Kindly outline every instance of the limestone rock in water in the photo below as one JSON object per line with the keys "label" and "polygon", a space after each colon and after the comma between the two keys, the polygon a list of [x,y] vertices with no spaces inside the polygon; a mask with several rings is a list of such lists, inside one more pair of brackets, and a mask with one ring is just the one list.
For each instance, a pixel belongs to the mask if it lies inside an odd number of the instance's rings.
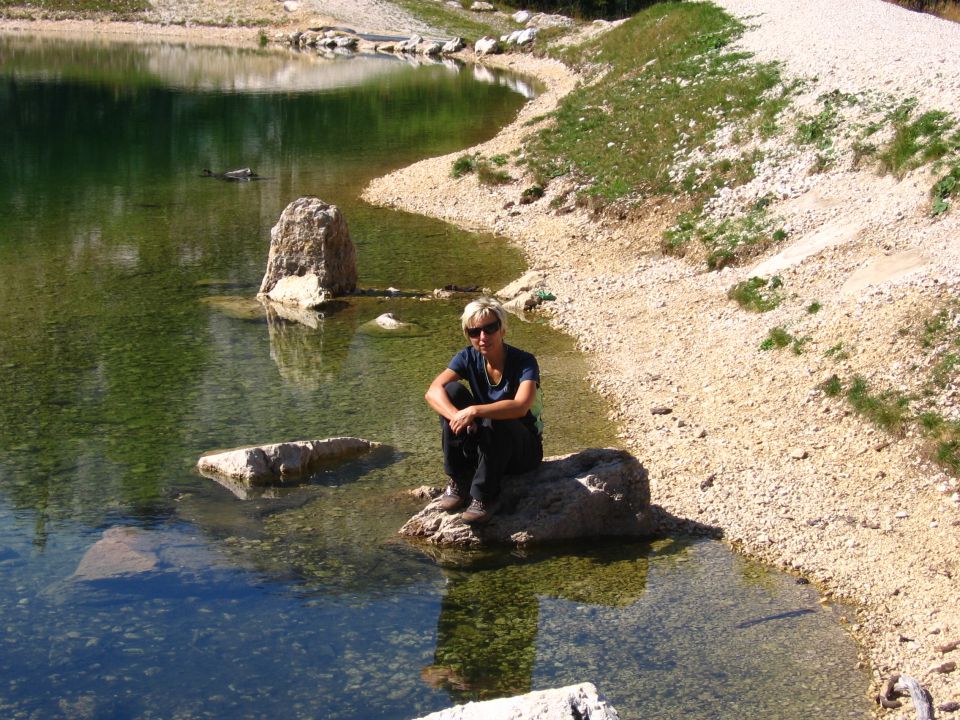
{"label": "limestone rock in water", "polygon": [[288,205],[271,231],[271,241],[267,267],[258,294],[277,302],[307,307],[316,307],[335,295],[351,292],[356,288],[357,277],[356,254],[346,221],[336,206],[328,204],[315,197],[301,197]]}
{"label": "limestone rock in water", "polygon": [[380,315],[374,319],[363,323],[358,329],[361,333],[378,336],[406,337],[420,335],[423,331],[421,327],[413,323],[406,322],[399,319],[392,313],[388,312]]}
{"label": "limestone rock in water", "polygon": [[519,696],[479,702],[471,702],[429,714],[417,720],[579,720],[586,718],[593,720],[620,720],[617,711],[602,698],[592,682],[560,688],[538,691]]}
{"label": "limestone rock in water", "polygon": [[471,546],[486,544],[520,544],[606,536],[623,536],[640,537],[652,534],[654,523],[649,503],[650,496],[647,472],[635,457],[625,451],[613,449],[589,449],[577,453],[545,459],[539,468],[528,473],[504,478],[499,510],[486,525],[472,527],[461,521],[459,513],[444,513],[434,501],[409,520],[400,530],[401,535],[420,538],[436,544]]}
{"label": "limestone rock in water", "polygon": [[159,560],[154,550],[142,530],[128,527],[113,527],[104,531],[102,538],[87,550],[80,561],[73,577],[84,580],[94,580],[138,574],[151,571],[157,568]]}
{"label": "limestone rock in water", "polygon": [[545,290],[545,275],[537,271],[529,271],[520,278],[509,284],[495,293],[508,311],[521,315],[524,311],[529,310],[539,305],[541,301],[537,291]]}
{"label": "limestone rock in water", "polygon": [[288,477],[304,474],[319,461],[353,457],[379,447],[379,443],[352,437],[339,437],[320,440],[305,440],[239,448],[202,456],[197,463],[198,470],[206,476],[220,476],[240,480],[253,485],[269,485]]}

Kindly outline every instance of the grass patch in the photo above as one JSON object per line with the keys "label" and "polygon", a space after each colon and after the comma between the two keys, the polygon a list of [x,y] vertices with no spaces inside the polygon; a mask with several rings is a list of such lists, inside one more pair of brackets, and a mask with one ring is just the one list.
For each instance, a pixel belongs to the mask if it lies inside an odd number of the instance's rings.
{"label": "grass patch", "polygon": [[22,2],[15,0],[0,0],[0,7],[10,7],[17,6],[70,16],[82,16],[90,14],[101,14],[106,13],[114,16],[118,19],[126,19],[140,14],[150,9],[152,5],[146,0],[43,0],[32,2]]}
{"label": "grass patch", "polygon": [[392,0],[392,2],[419,20],[444,34],[462,37],[472,42],[484,36],[499,36],[520,27],[507,18],[491,13],[475,13],[465,9],[452,7],[442,3],[433,2],[429,0]]}
{"label": "grass patch", "polygon": [[949,169],[948,172],[944,175],[936,182],[931,190],[931,195],[933,200],[932,209],[932,215],[937,216],[947,211],[950,206],[950,200],[958,189],[958,184],[960,184],[960,161],[956,161]]}
{"label": "grass patch", "polygon": [[545,192],[542,186],[535,184],[524,189],[521,194],[520,204],[529,204],[543,197]]}
{"label": "grass patch", "polygon": [[499,155],[492,158],[486,158],[479,154],[465,154],[458,157],[452,165],[451,176],[455,178],[459,178],[471,173],[475,173],[480,183],[488,185],[508,184],[512,179],[508,173],[500,168],[509,161],[506,155]]}
{"label": "grass patch", "polygon": [[858,375],[853,380],[846,393],[847,398],[852,407],[859,413],[887,432],[897,435],[902,434],[906,423],[910,419],[909,410],[909,398],[893,391],[886,391],[882,393],[872,393],[865,378]]}
{"label": "grass patch", "polygon": [[733,286],[728,290],[727,297],[735,301],[744,309],[755,312],[767,312],[777,307],[783,301],[783,296],[780,290],[782,286],[782,279],[777,275],[769,279],[758,277],[752,277]]}
{"label": "grass patch", "polygon": [[840,361],[848,359],[850,355],[842,342],[838,342],[823,353],[825,357]]}
{"label": "grass patch", "polygon": [[826,396],[833,398],[841,395],[843,391],[843,385],[838,376],[833,375],[825,381],[819,386]]}
{"label": "grass patch", "polygon": [[525,146],[527,160],[541,186],[558,176],[573,175],[584,195],[600,196],[605,200],[635,202],[654,196],[689,193],[706,198],[719,178],[743,176],[745,171],[732,162],[725,166],[699,168],[704,185],[682,184],[687,175],[671,173],[676,161],[703,147],[722,124],[757,119],[782,107],[783,95],[775,90],[781,83],[775,66],[750,63],[746,54],[729,51],[729,44],[741,34],[744,26],[708,3],[664,2],[648,7],[614,30],[585,45],[560,51],[563,60],[603,75],[602,79],[565,98],[554,114],[554,126],[535,135]]}
{"label": "grass patch", "polygon": [[692,242],[701,244],[706,252],[706,262],[709,269],[716,270],[739,263],[786,239],[786,231],[776,227],[776,219],[770,217],[766,210],[767,201],[761,198],[749,212],[741,216],[726,218],[718,222],[705,216],[701,207],[680,215],[675,225],[664,232],[661,243],[662,250],[669,254],[684,255]]}
{"label": "grass patch", "polygon": [[949,153],[954,152],[960,147],[960,137],[955,133],[948,137],[948,132],[955,127],[956,123],[945,111],[927,111],[911,122],[908,118],[894,117],[894,138],[878,155],[882,171],[901,177],[910,170],[932,161],[939,160]]}
{"label": "grass patch", "polygon": [[[955,300],[925,321],[919,332],[914,335],[921,347],[922,365],[929,368],[927,377],[918,395],[912,396],[893,390],[879,392],[872,390],[864,376],[854,376],[848,387],[835,375],[819,386],[827,397],[837,397],[844,395],[851,406],[860,414],[891,434],[901,435],[910,427],[916,428],[927,440],[923,455],[942,466],[955,475],[960,475],[960,420],[943,416],[936,403],[937,397],[947,397],[960,380],[960,301]],[[838,359],[845,354],[842,343],[838,343],[824,354]],[[897,334],[903,337],[914,333],[902,327]]]}
{"label": "grass patch", "polygon": [[778,326],[769,330],[767,335],[760,345],[760,349],[765,351],[775,349],[782,349],[788,346],[793,342],[794,338],[785,328]]}
{"label": "grass patch", "polygon": [[475,170],[479,183],[486,185],[498,185],[510,183],[512,180],[511,176],[505,171],[498,168],[490,162],[484,159],[480,159],[477,164]]}
{"label": "grass patch", "polygon": [[460,156],[454,161],[451,172],[452,177],[459,178],[475,171],[478,156],[465,154]]}

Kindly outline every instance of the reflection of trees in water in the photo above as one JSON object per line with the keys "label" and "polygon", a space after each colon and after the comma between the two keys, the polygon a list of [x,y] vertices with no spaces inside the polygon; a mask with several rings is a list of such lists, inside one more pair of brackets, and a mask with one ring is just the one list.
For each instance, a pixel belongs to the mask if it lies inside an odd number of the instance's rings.
{"label": "reflection of trees in water", "polygon": [[587,554],[563,555],[522,561],[510,556],[511,564],[444,571],[449,582],[437,625],[437,645],[434,664],[424,669],[422,675],[428,683],[447,688],[458,702],[526,693],[530,691],[535,660],[540,597],[546,596],[588,604],[621,607],[636,602],[645,591],[648,563],[644,554],[646,546],[629,545],[625,547],[603,549]]}

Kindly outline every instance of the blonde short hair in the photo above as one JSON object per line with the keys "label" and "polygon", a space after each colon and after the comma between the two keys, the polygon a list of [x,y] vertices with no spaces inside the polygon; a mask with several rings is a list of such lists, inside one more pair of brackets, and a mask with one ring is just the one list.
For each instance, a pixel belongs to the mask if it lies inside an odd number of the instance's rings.
{"label": "blonde short hair", "polygon": [[461,318],[461,327],[465,336],[467,336],[467,328],[484,316],[492,314],[499,320],[502,329],[506,331],[507,323],[507,314],[504,308],[496,299],[489,297],[480,297],[466,305]]}

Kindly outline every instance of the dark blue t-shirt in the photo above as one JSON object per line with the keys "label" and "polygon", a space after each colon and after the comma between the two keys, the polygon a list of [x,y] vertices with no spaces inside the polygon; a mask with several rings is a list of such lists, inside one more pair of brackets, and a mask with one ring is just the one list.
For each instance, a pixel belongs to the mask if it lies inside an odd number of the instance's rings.
{"label": "dark blue t-shirt", "polygon": [[530,410],[523,420],[529,423],[538,433],[542,433],[542,394],[540,388],[540,376],[538,363],[534,355],[509,345],[505,345],[506,354],[504,368],[500,384],[493,385],[486,371],[486,363],[482,354],[472,346],[466,347],[454,356],[448,367],[462,379],[466,380],[475,399],[482,405],[505,399],[515,399],[521,382],[530,380],[536,383],[536,394]]}

